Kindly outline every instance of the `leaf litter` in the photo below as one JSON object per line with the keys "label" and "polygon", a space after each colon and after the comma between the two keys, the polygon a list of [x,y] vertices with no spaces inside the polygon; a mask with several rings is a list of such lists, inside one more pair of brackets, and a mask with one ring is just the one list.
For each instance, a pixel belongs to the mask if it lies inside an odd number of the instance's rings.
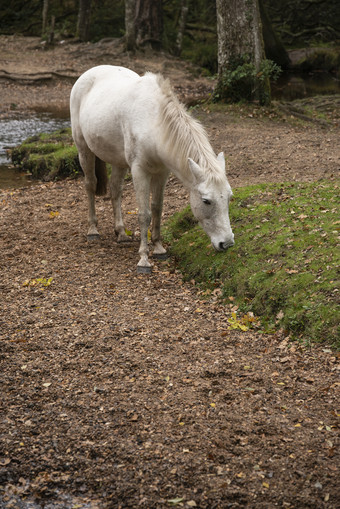
{"label": "leaf litter", "polygon": [[[218,291],[204,304],[197,289],[183,281],[171,262],[156,262],[151,277],[136,276],[137,245],[118,247],[113,237],[110,204],[102,199],[98,213],[101,239],[96,245],[86,243],[86,201],[82,181],[65,181],[1,193],[0,232],[2,249],[0,264],[1,313],[0,333],[1,378],[0,507],[27,509],[102,509],[141,507],[150,509],[171,506],[169,501],[177,500],[177,507],[286,507],[336,508],[339,500],[337,431],[339,419],[338,380],[338,358],[331,349],[291,344],[282,331],[265,335],[243,322],[241,314],[231,315],[219,304]],[[227,114],[212,108],[200,113],[217,152],[223,149],[228,159],[228,175],[232,186],[289,179],[316,180],[336,172],[337,159],[328,158],[329,151],[338,147],[338,127],[330,130],[316,126],[290,126],[287,120],[266,122],[257,111],[249,118],[246,105]],[[19,109],[50,101],[53,93],[58,101],[68,103],[69,83],[54,87],[21,87],[15,85],[2,88],[4,103],[16,101]],[[165,217],[182,208],[188,199],[182,186],[172,177],[166,190]],[[78,56],[71,63],[81,71],[100,62],[100,47],[75,45],[72,49]],[[191,78],[183,81],[183,64],[172,60],[167,72],[184,98],[198,83]],[[29,59],[22,39],[17,49],[22,66],[52,59],[49,52],[31,51]],[[131,182],[127,183],[124,210],[136,211]],[[71,50],[65,46],[53,49],[53,65],[64,61]],[[136,213],[127,214],[127,231],[138,231]],[[164,68],[164,59],[148,59],[147,66]],[[297,221],[308,222],[303,213],[292,206]],[[41,275],[41,260],[47,260],[49,273]],[[137,59],[131,63],[139,73],[145,64]],[[39,278],[54,279],[45,289]],[[230,328],[236,322],[249,329]],[[62,210],[60,214],[52,219],[48,213]],[[291,154],[291,144],[301,146]],[[14,42],[6,40],[7,50]],[[306,256],[313,258],[306,245]],[[311,147],[319,147],[315,156]]]}

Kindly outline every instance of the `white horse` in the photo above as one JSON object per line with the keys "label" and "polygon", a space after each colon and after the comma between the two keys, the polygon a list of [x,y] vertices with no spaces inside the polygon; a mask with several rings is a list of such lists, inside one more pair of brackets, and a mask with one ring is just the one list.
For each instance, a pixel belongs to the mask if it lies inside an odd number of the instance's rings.
{"label": "white horse", "polygon": [[[137,272],[151,272],[151,265],[148,258],[148,230],[152,218],[151,238],[154,247],[153,256],[161,258],[166,256],[166,251],[161,243],[160,228],[164,189],[170,170],[180,179],[190,194],[190,202],[193,213],[209,237],[215,249],[219,251],[225,250],[234,244],[234,237],[230,225],[228,211],[232,191],[225,174],[225,160],[222,152],[216,157],[201,124],[192,118],[172,92],[169,82],[158,75],[147,73],[142,77],[127,68],[105,65],[91,68],[79,78],[72,89],[70,100],[72,134],[79,153],[80,164],[84,172],[89,208],[89,222],[88,239],[94,239],[99,237],[95,212],[95,194],[101,195],[106,193],[107,176],[105,162],[113,165],[110,181],[111,197],[115,220],[115,231],[119,241],[131,240],[125,233],[121,207],[122,184],[127,168],[131,170],[139,211],[138,215],[141,235]],[[150,211],[150,192],[152,198]]]}

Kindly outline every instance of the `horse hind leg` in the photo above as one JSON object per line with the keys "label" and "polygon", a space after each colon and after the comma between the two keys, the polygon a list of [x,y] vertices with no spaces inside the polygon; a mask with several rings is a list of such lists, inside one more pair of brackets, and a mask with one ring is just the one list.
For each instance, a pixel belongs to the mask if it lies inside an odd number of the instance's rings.
{"label": "horse hind leg", "polygon": [[126,233],[122,212],[121,204],[122,200],[123,180],[127,169],[120,169],[112,165],[112,169],[110,181],[110,193],[114,216],[114,227],[118,242],[132,241],[131,235],[129,237]]}
{"label": "horse hind leg", "polygon": [[79,154],[79,160],[85,176],[85,189],[87,194],[88,202],[88,221],[89,227],[87,235],[88,240],[91,241],[99,239],[99,233],[97,229],[97,223],[98,223],[95,211],[95,196],[97,189],[97,180],[95,168],[95,156],[86,146],[86,149],[78,150]]}

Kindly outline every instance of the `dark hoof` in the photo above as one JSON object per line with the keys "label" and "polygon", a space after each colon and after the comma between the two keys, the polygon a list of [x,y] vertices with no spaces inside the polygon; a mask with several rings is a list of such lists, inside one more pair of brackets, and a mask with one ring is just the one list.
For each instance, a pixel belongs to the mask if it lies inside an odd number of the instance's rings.
{"label": "dark hoof", "polygon": [[128,238],[121,239],[117,239],[117,243],[120,244],[127,244],[132,243],[134,239],[132,237],[128,237]]}
{"label": "dark hoof", "polygon": [[147,266],[138,266],[137,264],[137,274],[150,274],[152,272],[152,268]]}
{"label": "dark hoof", "polygon": [[90,242],[96,241],[100,240],[100,235],[98,234],[89,234],[91,235],[87,235],[87,240]]}
{"label": "dark hoof", "polygon": [[117,238],[117,243],[121,244],[122,243],[131,243],[134,239],[132,235],[131,236],[123,235],[118,235]]}
{"label": "dark hoof", "polygon": [[168,258],[168,254],[166,253],[154,253],[153,256],[154,259],[161,260],[167,260]]}

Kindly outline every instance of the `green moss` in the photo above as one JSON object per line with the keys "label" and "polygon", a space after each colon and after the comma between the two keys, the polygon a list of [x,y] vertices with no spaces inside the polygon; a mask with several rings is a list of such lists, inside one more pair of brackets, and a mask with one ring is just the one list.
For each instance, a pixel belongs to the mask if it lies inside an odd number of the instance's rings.
{"label": "green moss", "polygon": [[81,173],[81,170],[78,158],[77,150],[73,143],[70,129],[62,129],[53,133],[44,133],[29,138],[20,145],[11,150],[10,154],[13,164],[31,173],[33,178],[47,180],[58,179],[68,177],[75,177]]}
{"label": "green moss", "polygon": [[265,322],[273,323],[293,334],[315,341],[324,341],[338,346],[338,275],[339,257],[337,253],[339,228],[337,217],[339,194],[338,183],[333,181],[320,181],[316,183],[288,183],[277,185],[263,185],[237,189],[230,210],[231,221],[235,235],[236,245],[225,253],[218,253],[214,251],[208,238],[193,218],[189,207],[168,220],[164,233],[165,239],[170,245],[170,249],[186,279],[194,279],[208,289],[221,288],[223,297],[227,300],[231,295],[243,311],[253,311]]}

